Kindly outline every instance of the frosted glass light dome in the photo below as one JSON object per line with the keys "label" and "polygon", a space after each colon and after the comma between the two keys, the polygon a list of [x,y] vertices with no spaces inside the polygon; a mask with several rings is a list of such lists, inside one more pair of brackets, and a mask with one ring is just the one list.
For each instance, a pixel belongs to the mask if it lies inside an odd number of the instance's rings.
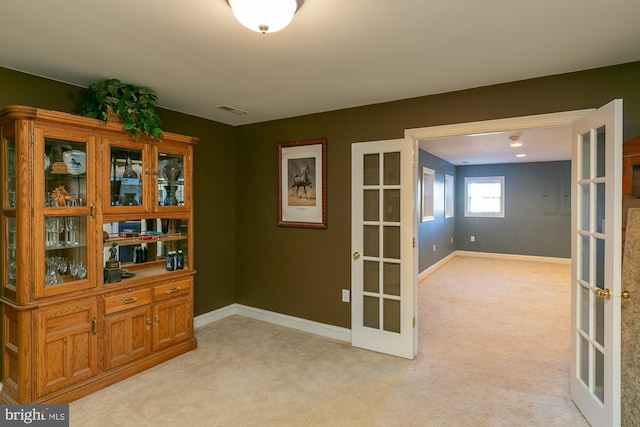
{"label": "frosted glass light dome", "polygon": [[297,9],[297,0],[228,0],[236,19],[244,26],[256,32],[269,33],[278,31],[286,27],[291,21]]}

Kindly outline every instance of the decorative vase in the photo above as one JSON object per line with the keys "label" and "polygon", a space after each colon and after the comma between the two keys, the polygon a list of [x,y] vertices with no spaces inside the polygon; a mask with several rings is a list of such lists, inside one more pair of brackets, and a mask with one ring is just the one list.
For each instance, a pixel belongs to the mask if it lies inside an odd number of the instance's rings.
{"label": "decorative vase", "polygon": [[177,185],[165,185],[166,195],[165,199],[164,200],[164,206],[176,206],[178,205],[178,201],[176,195]]}
{"label": "decorative vase", "polygon": [[125,197],[123,203],[124,206],[138,206],[138,202],[135,200],[136,194],[137,193],[125,193],[124,195]]}
{"label": "decorative vase", "polygon": [[123,178],[138,178],[138,174],[133,170],[131,157],[127,156],[125,165],[123,173]]}
{"label": "decorative vase", "polygon": [[164,175],[168,182],[168,183],[172,184],[176,182],[179,178],[181,174],[182,170],[181,165],[177,163],[174,159],[173,159],[166,163],[163,169]]}

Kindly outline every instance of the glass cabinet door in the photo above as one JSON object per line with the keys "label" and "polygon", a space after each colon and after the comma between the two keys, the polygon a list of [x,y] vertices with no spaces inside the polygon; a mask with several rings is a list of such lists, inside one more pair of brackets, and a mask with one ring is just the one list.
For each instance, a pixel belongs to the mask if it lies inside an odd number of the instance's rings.
{"label": "glass cabinet door", "polygon": [[41,196],[33,202],[36,210],[45,213],[36,218],[37,241],[43,256],[35,258],[42,260],[42,265],[36,266],[36,298],[50,296],[95,286],[95,261],[90,255],[95,247],[95,219],[96,211],[93,181],[95,175],[94,164],[94,145],[92,136],[75,135],[75,140],[69,138],[64,133],[54,134],[38,128],[36,132],[37,147],[43,150],[36,150],[36,168],[42,168],[42,180],[36,180],[36,188],[42,188]]}
{"label": "glass cabinet door", "polygon": [[1,252],[2,256],[3,286],[15,291],[17,273],[16,244],[17,240],[16,227],[16,170],[16,146],[14,137],[5,137],[2,141],[2,159],[4,159],[2,166],[2,178],[6,189],[3,193],[2,210],[2,235],[6,237]]}
{"label": "glass cabinet door", "polygon": [[145,186],[149,171],[145,146],[141,143],[134,144],[123,142],[107,144],[104,167],[108,174],[108,182],[103,194],[109,195],[108,201],[104,199],[103,204],[104,212],[142,212],[149,203],[146,195]]}
{"label": "glass cabinet door", "polygon": [[157,168],[154,174],[157,178],[156,190],[154,194],[155,203],[159,211],[183,211],[187,209],[190,203],[190,170],[185,158],[188,154],[182,150],[172,150],[168,143],[167,146],[162,145],[158,146],[155,157]]}

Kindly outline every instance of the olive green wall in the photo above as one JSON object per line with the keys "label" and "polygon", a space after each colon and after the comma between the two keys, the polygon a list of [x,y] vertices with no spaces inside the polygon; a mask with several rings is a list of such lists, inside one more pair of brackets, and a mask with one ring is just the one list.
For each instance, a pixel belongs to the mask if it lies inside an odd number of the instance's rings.
{"label": "olive green wall", "polygon": [[[350,329],[350,305],[341,302],[341,288],[350,289],[350,228],[351,142],[402,138],[405,129],[599,107],[616,98],[624,98],[624,141],[640,132],[640,62],[629,64],[436,95],[237,127],[237,237],[238,263],[236,289],[237,303]],[[276,143],[323,138],[327,139],[327,154],[328,228],[324,230],[277,227],[276,186]]]}
{"label": "olive green wall", "polygon": [[[195,279],[195,302],[194,313],[198,315],[235,303],[235,271],[236,267],[235,228],[236,218],[234,206],[236,193],[234,127],[159,108],[164,130],[201,138],[194,150],[194,192],[196,196],[194,204],[195,240],[195,267],[198,272]],[[77,111],[86,94],[86,89],[2,68],[0,68],[0,108],[9,105],[19,104],[73,113]]]}

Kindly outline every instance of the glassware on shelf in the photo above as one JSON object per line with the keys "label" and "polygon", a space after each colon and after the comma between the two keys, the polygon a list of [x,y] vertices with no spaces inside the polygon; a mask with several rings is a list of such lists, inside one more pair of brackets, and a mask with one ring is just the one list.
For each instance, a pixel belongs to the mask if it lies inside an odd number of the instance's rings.
{"label": "glassware on shelf", "polygon": [[69,271],[74,280],[77,277],[78,273],[78,265],[75,259],[73,259],[69,261]]}
{"label": "glassware on shelf", "polygon": [[64,257],[57,257],[57,268],[59,272],[63,275],[66,273],[68,267],[67,264],[67,259]]}
{"label": "glassware on shelf", "polygon": [[46,257],[45,259],[47,270],[45,277],[45,285],[48,286],[54,285],[62,282],[61,277],[57,271],[57,266],[58,262],[56,257]]}
{"label": "glassware on shelf", "polygon": [[78,227],[78,218],[73,216],[65,217],[65,227],[67,231],[68,238],[66,244],[70,246],[77,246],[80,244],[76,240],[76,231]]}
{"label": "glassware on shelf", "polygon": [[77,275],[81,278],[79,279],[84,279],[87,273],[87,269],[86,264],[79,260],[77,270]]}

